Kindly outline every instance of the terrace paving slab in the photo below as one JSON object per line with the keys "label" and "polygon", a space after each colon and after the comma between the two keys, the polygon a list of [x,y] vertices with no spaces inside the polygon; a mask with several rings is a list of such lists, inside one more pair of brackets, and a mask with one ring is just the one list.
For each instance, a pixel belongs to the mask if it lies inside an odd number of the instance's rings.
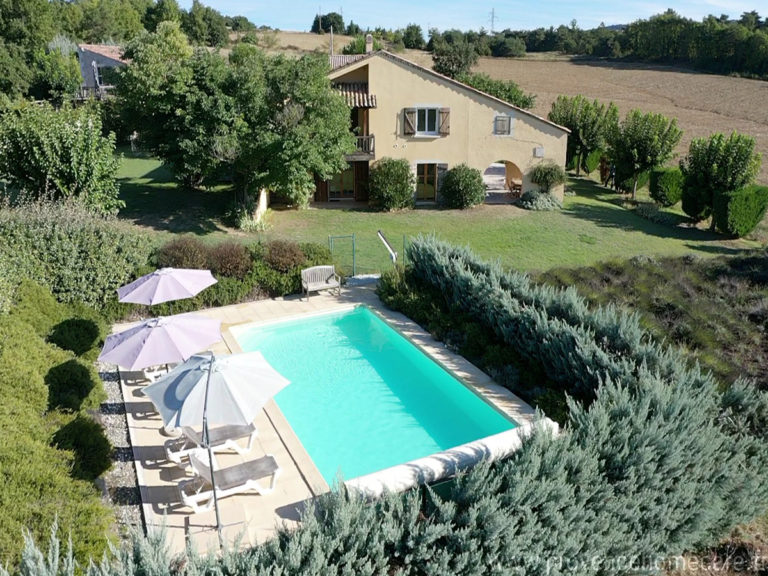
{"label": "terrace paving slab", "polygon": [[[255,493],[224,498],[219,501],[224,540],[229,544],[254,545],[273,537],[282,526],[289,529],[298,524],[302,511],[313,498],[330,489],[274,401],[270,401],[254,420],[259,432],[252,451],[244,456],[233,453],[218,453],[216,457],[221,468],[270,454],[274,456],[282,470],[273,492],[262,496]],[[498,409],[506,413],[521,425],[529,426],[533,420],[534,410],[501,386],[496,385],[485,373],[435,340],[425,331],[401,314],[385,309],[375,293],[375,285],[363,285],[342,290],[341,296],[329,293],[313,294],[309,299],[296,297],[258,301],[213,309],[201,310],[198,314],[222,320],[223,340],[210,348],[217,355],[242,352],[230,329],[233,325],[260,323],[341,310],[363,304],[381,316],[423,351],[456,375]],[[174,552],[181,553],[189,541],[201,552],[217,549],[218,544],[214,511],[196,514],[182,504],[177,486],[179,482],[192,478],[191,473],[167,461],[163,446],[170,436],[164,435],[162,422],[153,405],[142,393],[143,384],[135,378],[135,373],[121,371],[121,386],[147,531],[166,526],[168,544]],[[130,325],[114,325],[114,331],[121,331]]]}

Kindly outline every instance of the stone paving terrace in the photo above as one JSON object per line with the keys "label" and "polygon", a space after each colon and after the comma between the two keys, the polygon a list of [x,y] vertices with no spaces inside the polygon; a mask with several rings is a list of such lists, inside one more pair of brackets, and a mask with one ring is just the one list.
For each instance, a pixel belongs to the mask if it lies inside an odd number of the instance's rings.
{"label": "stone paving terrace", "polygon": [[[242,546],[254,545],[272,537],[280,526],[295,527],[306,503],[329,488],[275,403],[271,400],[255,419],[259,434],[252,450],[244,456],[223,452],[216,455],[220,467],[226,467],[272,453],[282,470],[273,493],[260,496],[256,492],[219,499],[219,507],[225,540],[231,544],[239,538]],[[151,403],[142,393],[143,386],[134,373],[121,371],[121,385],[146,527],[149,531],[165,524],[171,549],[180,553],[189,539],[200,552],[216,548],[218,544],[214,511],[195,514],[181,502],[177,486],[180,481],[191,478],[191,474],[167,460],[163,446],[168,437],[162,430],[162,422]],[[269,321],[338,310],[360,304],[365,304],[385,317],[392,326],[520,424],[530,424],[534,410],[513,395],[491,381],[489,377],[465,360],[452,353],[407,318],[384,308],[370,285],[343,289],[340,297],[329,293],[313,294],[308,301],[297,297],[260,301],[201,311],[201,315],[221,319],[224,340],[211,348],[217,354],[237,353],[241,350],[228,328],[238,324]],[[114,327],[115,331],[126,329],[124,325]]]}

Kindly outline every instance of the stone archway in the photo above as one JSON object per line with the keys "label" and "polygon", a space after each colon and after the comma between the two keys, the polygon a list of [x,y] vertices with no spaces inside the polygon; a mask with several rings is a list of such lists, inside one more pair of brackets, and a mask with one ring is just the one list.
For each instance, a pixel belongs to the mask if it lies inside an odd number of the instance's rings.
{"label": "stone archway", "polygon": [[522,170],[513,162],[505,160],[498,160],[488,166],[483,173],[483,179],[486,186],[488,200],[492,202],[495,199],[517,197],[522,193],[523,175]]}

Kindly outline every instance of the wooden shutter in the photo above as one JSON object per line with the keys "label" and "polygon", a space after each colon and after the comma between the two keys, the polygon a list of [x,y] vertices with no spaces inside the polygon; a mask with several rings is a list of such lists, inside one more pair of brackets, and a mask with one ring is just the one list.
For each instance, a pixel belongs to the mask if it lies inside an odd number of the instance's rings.
{"label": "wooden shutter", "polygon": [[450,134],[450,108],[439,108],[439,114],[438,133],[442,136]]}
{"label": "wooden shutter", "polygon": [[511,132],[511,118],[508,116],[496,116],[495,119],[494,133],[497,135],[509,135]]}
{"label": "wooden shutter", "polygon": [[416,131],[416,108],[405,108],[403,111],[403,131],[404,135],[415,135]]}

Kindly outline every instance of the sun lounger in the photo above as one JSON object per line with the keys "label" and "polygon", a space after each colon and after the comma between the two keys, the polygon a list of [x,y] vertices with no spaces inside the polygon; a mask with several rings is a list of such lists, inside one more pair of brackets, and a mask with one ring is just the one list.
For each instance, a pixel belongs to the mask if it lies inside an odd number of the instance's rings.
{"label": "sun lounger", "polygon": [[[268,494],[274,490],[275,484],[281,470],[273,456],[268,454],[256,460],[246,462],[222,469],[218,469],[215,457],[213,462],[215,473],[216,497],[221,498],[253,491],[261,495]],[[193,472],[197,475],[195,479],[184,481],[179,484],[179,490],[182,502],[196,513],[205,512],[212,509],[214,504],[212,484],[207,449],[197,449],[189,454],[189,459]],[[269,487],[264,487],[259,481],[271,475],[271,481]]]}
{"label": "sun lounger", "polygon": [[[257,436],[257,428],[251,423],[250,425],[234,425],[217,427],[209,430],[209,442],[213,451],[217,452],[231,450],[243,455],[248,453],[252,448],[254,441]],[[190,427],[182,427],[182,437],[168,440],[164,445],[167,459],[178,465],[184,466],[184,459],[188,457],[191,452],[203,446],[202,434]],[[247,444],[244,448],[237,441],[247,437]]]}

